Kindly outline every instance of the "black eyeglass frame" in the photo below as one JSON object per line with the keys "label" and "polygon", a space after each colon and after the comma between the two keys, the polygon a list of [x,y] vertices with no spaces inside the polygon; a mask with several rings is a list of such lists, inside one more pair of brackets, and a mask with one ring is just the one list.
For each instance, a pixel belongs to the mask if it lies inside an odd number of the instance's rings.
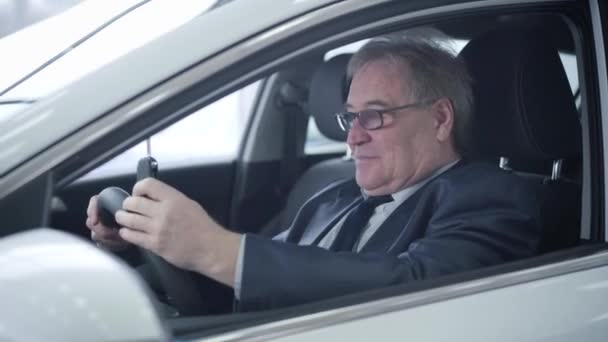
{"label": "black eyeglass frame", "polygon": [[[383,109],[368,109],[358,112],[350,112],[346,111],[344,112],[336,113],[335,116],[340,128],[347,133],[351,129],[353,120],[354,121],[355,118],[359,119],[359,122],[362,127],[367,130],[376,130],[382,128],[384,125],[384,120],[383,116],[384,114],[392,112],[409,108],[422,107],[428,106],[437,101],[435,100],[424,100],[400,106]],[[360,119],[362,113],[366,112],[371,114],[370,115],[374,114],[378,119],[379,125],[374,126],[370,127],[365,127]],[[374,120],[369,120],[366,122],[371,122]]]}

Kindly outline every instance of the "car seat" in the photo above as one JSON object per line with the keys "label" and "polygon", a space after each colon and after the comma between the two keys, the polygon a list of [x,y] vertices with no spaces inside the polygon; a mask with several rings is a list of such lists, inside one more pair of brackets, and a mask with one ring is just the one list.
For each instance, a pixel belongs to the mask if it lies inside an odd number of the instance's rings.
{"label": "car seat", "polygon": [[578,243],[580,233],[581,191],[580,180],[570,177],[562,171],[568,166],[571,170],[580,169],[581,151],[581,128],[573,94],[557,50],[548,38],[537,29],[504,25],[472,39],[460,53],[473,79],[474,111],[471,127],[468,157],[474,159],[484,159],[499,162],[502,168],[521,176],[540,186],[540,204],[543,228],[543,233],[540,248],[541,253],[574,246]]}

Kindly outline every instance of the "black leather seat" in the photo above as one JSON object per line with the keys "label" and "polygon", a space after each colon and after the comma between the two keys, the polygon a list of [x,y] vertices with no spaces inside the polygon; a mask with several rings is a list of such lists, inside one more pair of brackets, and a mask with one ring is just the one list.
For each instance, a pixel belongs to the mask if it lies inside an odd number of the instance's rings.
{"label": "black leather seat", "polygon": [[471,125],[471,137],[469,154],[471,158],[496,160],[502,157],[502,166],[541,186],[540,197],[544,231],[541,243],[541,253],[577,245],[580,234],[580,180],[570,178],[561,171],[566,166],[573,170],[580,169],[581,145],[581,131],[579,118],[574,99],[567,77],[557,51],[548,39],[536,30],[504,26],[486,33],[469,42],[461,53],[474,81],[475,112]]}

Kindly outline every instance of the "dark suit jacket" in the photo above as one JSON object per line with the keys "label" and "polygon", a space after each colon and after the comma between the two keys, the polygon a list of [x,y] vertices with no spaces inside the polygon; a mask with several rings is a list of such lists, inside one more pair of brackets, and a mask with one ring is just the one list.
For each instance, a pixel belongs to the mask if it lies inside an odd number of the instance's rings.
{"label": "dark suit jacket", "polygon": [[541,231],[540,212],[537,197],[538,189],[526,181],[488,164],[461,162],[426,184],[394,211],[359,252],[332,252],[314,245],[339,219],[362,199],[360,190],[353,179],[334,183],[304,204],[288,230],[273,240],[255,235],[246,235],[240,297],[238,307],[242,310],[265,309],[297,304],[343,295],[355,292],[459,272],[531,256],[537,254]]}

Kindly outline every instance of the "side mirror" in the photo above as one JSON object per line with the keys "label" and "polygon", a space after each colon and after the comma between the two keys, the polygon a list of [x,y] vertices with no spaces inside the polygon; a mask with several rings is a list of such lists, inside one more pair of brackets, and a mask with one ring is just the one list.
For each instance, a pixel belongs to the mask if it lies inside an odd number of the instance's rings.
{"label": "side mirror", "polygon": [[3,304],[0,308],[0,340],[47,341],[83,341],[87,340],[122,341],[168,341],[168,333],[161,320],[150,291],[134,270],[116,257],[97,248],[88,242],[66,233],[46,228],[39,229],[11,235],[0,240],[0,292],[3,298]]}

